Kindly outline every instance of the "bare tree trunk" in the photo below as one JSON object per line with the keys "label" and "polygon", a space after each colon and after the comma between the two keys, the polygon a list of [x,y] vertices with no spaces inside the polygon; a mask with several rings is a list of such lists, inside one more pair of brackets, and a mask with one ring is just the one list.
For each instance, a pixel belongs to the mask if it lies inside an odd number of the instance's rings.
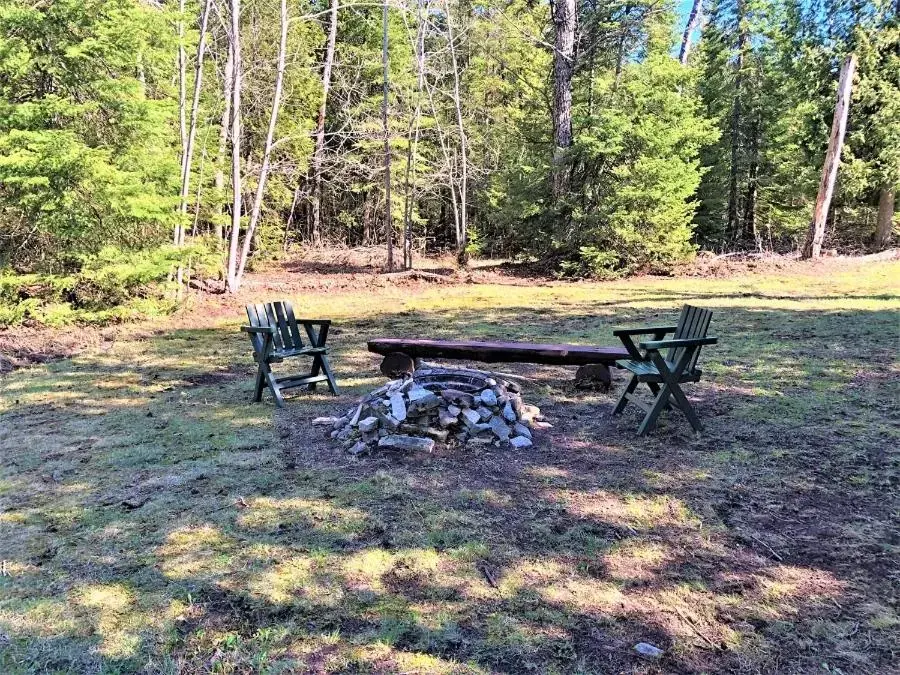
{"label": "bare tree trunk", "polygon": [[[224,163],[230,125],[231,105],[233,82],[233,50],[229,42],[223,78],[223,110],[219,129],[218,150],[216,162],[216,169],[214,184],[218,195],[224,198],[225,190]],[[223,228],[221,220],[217,220],[215,226],[215,233],[218,239],[223,239]],[[224,199],[223,204],[220,216],[224,216]]]}
{"label": "bare tree trunk", "polygon": [[461,264],[466,265],[468,260],[467,244],[468,240],[467,205],[467,141],[461,105],[459,72],[457,63],[454,32],[449,3],[445,1],[445,7],[447,18],[448,40],[450,48],[451,60],[453,71],[453,95],[460,138],[460,165],[459,205],[458,214],[459,218],[458,259]]}
{"label": "bare tree trunk", "polygon": [[[181,172],[183,176],[187,153],[186,97],[186,57],[184,45],[185,33],[184,17],[185,11],[185,0],[179,0],[179,16],[176,24],[178,44],[177,55],[177,63],[179,94],[179,125],[181,149]],[[176,222],[173,238],[173,244],[178,245],[182,240],[183,223],[180,217]]]}
{"label": "bare tree trunk", "polygon": [[853,79],[857,61],[854,53],[846,58],[840,73],[837,98],[828,148],[823,166],[823,170],[813,216],[801,256],[806,259],[819,257],[824,239],[827,214],[830,206],[840,162],[840,157],[847,124],[848,113],[851,100]]}
{"label": "bare tree trunk", "polygon": [[553,156],[553,178],[552,189],[554,198],[560,198],[568,192],[569,182],[568,154],[572,144],[572,80],[574,69],[574,52],[576,17],[576,0],[554,0],[552,4],[553,21],[555,26],[555,33],[553,67],[553,83],[554,87],[553,104],[554,145]]}
{"label": "bare tree trunk", "polygon": [[388,120],[389,74],[388,45],[388,2],[384,0],[383,5],[382,63],[383,67],[383,92],[382,119],[384,138],[385,192],[385,206],[384,223],[387,242],[387,268],[389,272],[393,270],[393,230],[391,210],[391,156]]}
{"label": "bare tree trunk", "polygon": [[237,268],[242,204],[241,167],[241,109],[242,65],[240,39],[240,0],[231,0],[231,26],[230,37],[232,53],[233,67],[231,110],[232,182],[233,199],[232,204],[232,219],[226,277],[228,289],[231,293],[237,292],[239,285],[236,274]]}
{"label": "bare tree trunk", "polygon": [[287,0],[280,0],[280,24],[281,30],[274,92],[264,149],[256,191],[247,231],[245,236],[239,265],[236,278],[236,287],[240,286],[246,263],[249,257],[252,240],[260,217],[264,193],[270,166],[271,154],[282,95],[284,74],[286,66],[288,31],[288,17]]}
{"label": "bare tree trunk", "polygon": [[682,37],[679,59],[682,65],[686,65],[688,60],[691,44],[692,33],[695,31],[701,20],[703,9],[703,0],[693,0],[692,8]]}
{"label": "bare tree trunk", "polygon": [[328,95],[330,90],[338,21],[339,0],[331,0],[330,19],[329,30],[323,67],[322,82],[322,99],[320,104],[317,123],[315,147],[312,162],[313,186],[311,205],[312,217],[311,231],[313,243],[317,245],[321,243],[320,225],[321,219],[322,167],[322,157],[324,150],[326,109]]}
{"label": "bare tree trunk", "polygon": [[[182,179],[179,212],[183,217],[186,213],[192,163],[192,158],[196,135],[203,74],[203,63],[206,47],[207,29],[209,13],[211,8],[212,0],[205,0],[201,13],[200,30],[200,35],[196,54],[195,77],[191,112],[185,151],[185,156],[182,165]],[[180,239],[175,243],[181,246],[184,242],[185,228],[182,223],[180,230]]]}
{"label": "bare tree trunk", "polygon": [[759,251],[762,252],[762,241],[759,235],[756,223],[756,205],[758,193],[759,155],[759,128],[758,119],[755,117],[749,128],[748,150],[749,158],[747,188],[744,209],[744,238],[748,239],[752,237]]}
{"label": "bare tree trunk", "polygon": [[422,13],[422,0],[417,0],[417,30],[415,48],[415,52],[417,79],[416,104],[408,135],[406,176],[405,177],[404,224],[404,268],[408,270],[413,267],[412,250],[412,216],[414,200],[415,165],[417,158],[417,149],[420,132],[420,125],[421,107],[424,84],[424,42],[426,25]]}
{"label": "bare tree trunk", "polygon": [[742,104],[743,70],[746,49],[748,41],[747,29],[744,23],[745,7],[743,0],[739,0],[738,9],[738,17],[739,31],[736,62],[735,67],[735,92],[730,127],[731,158],[728,211],[728,229],[736,238],[740,233],[739,224],[738,189],[739,161],[741,138]]}
{"label": "bare tree trunk", "polygon": [[894,209],[895,209],[895,193],[892,187],[883,187],[880,191],[875,236],[875,246],[880,249],[887,248],[890,242],[892,233]]}

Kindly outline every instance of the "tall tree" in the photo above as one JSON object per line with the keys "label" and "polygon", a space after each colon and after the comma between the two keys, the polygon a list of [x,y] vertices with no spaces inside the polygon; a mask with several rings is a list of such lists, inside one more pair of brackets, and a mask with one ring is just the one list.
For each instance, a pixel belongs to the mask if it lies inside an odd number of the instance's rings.
{"label": "tall tree", "polygon": [[391,193],[391,159],[390,132],[388,122],[389,92],[389,24],[388,1],[384,0],[383,5],[382,30],[382,57],[383,79],[382,126],[384,138],[384,226],[387,245],[387,271],[393,271],[393,231]]}
{"label": "tall tree", "polygon": [[838,171],[847,123],[847,117],[851,101],[853,79],[857,61],[856,55],[852,54],[846,58],[841,70],[838,85],[837,101],[835,107],[829,144],[822,170],[822,177],[812,219],[802,253],[803,258],[819,258],[824,238],[826,220],[831,202]]}
{"label": "tall tree", "polygon": [[226,283],[230,293],[236,293],[240,283],[237,275],[242,205],[241,152],[242,139],[241,120],[242,64],[240,32],[241,0],[230,0],[230,48],[232,52],[231,115],[230,127],[232,155],[231,168],[232,200],[231,229],[229,240],[229,250],[226,268]]}
{"label": "tall tree", "polygon": [[325,124],[329,90],[330,90],[338,23],[339,0],[332,0],[329,15],[329,26],[322,72],[322,92],[316,127],[316,140],[312,163],[313,186],[311,200],[311,234],[314,245],[321,244],[321,230],[322,164],[325,141]]}
{"label": "tall tree", "polygon": [[702,20],[703,0],[693,0],[692,5],[681,41],[681,45],[679,53],[679,60],[682,65],[687,64],[691,47],[692,36]]}
{"label": "tall tree", "polygon": [[554,134],[552,191],[554,198],[560,198],[568,192],[570,168],[569,163],[569,152],[573,141],[572,118],[572,81],[574,70],[574,53],[576,26],[576,0],[554,0],[551,2],[553,23],[555,28],[553,62],[553,104],[552,109]]}

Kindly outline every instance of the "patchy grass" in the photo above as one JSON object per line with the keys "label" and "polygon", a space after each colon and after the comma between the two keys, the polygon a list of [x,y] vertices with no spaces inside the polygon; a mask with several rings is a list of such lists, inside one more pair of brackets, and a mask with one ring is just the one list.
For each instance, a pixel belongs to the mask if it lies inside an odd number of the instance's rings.
{"label": "patchy grass", "polygon": [[[338,401],[321,393],[298,393],[284,410],[249,403],[253,371],[245,336],[238,334],[239,303],[197,306],[181,316],[119,336],[77,356],[9,373],[0,388],[0,672],[405,672],[409,673],[566,672],[887,672],[899,652],[897,411],[898,263],[860,265],[837,263],[722,279],[641,279],[603,284],[570,284],[503,280],[447,286],[386,284],[366,275],[257,277],[247,294],[260,300],[287,294],[308,315],[332,316],[334,360],[345,393]],[[668,320],[686,300],[712,308],[720,345],[703,353],[704,381],[689,390],[708,431],[694,438],[685,422],[667,413],[655,435],[636,438],[637,413],[609,419],[614,397],[574,391],[568,369],[507,366],[532,379],[525,392],[555,424],[524,452],[349,458],[310,428],[311,417],[347,409],[352,399],[378,383],[377,358],[365,352],[365,339],[378,335],[481,337],[607,343],[613,326]],[[659,663],[642,662],[630,649],[641,640],[667,650]]]}

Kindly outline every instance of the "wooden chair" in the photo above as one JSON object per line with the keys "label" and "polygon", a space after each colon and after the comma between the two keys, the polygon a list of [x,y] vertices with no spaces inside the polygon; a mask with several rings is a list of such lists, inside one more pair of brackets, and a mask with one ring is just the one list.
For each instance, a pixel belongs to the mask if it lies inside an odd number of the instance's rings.
{"label": "wooden chair", "polygon": [[[241,327],[242,331],[248,333],[253,346],[253,355],[258,364],[253,402],[260,402],[265,385],[271,389],[278,407],[283,407],[284,401],[281,390],[305,385],[310,390],[315,390],[317,382],[326,381],[333,395],[337,395],[339,390],[328,359],[328,349],[325,345],[331,320],[296,319],[291,304],[285,301],[264,304],[247,305],[246,310],[250,325]],[[312,357],[312,366],[308,375],[299,375],[276,378],[271,369],[271,364],[281,362],[290,357]],[[310,345],[304,345],[299,326],[303,326]]]}
{"label": "wooden chair", "polygon": [[[621,413],[630,400],[647,412],[637,432],[641,437],[654,427],[661,412],[671,407],[679,409],[687,418],[695,432],[702,432],[702,425],[681,388],[682,383],[699,381],[703,372],[696,367],[702,346],[717,344],[717,337],[706,337],[712,314],[710,310],[684,305],[677,326],[658,326],[614,331],[630,354],[631,359],[617,361],[617,365],[631,372],[632,377],[614,409],[613,416]],[[633,394],[640,382],[645,382],[655,396],[653,404],[647,405]],[[636,347],[632,338],[639,335],[651,335],[653,340],[640,342]],[[668,333],[674,333],[671,339],[663,339]],[[665,357],[660,352],[664,350],[668,350]]]}

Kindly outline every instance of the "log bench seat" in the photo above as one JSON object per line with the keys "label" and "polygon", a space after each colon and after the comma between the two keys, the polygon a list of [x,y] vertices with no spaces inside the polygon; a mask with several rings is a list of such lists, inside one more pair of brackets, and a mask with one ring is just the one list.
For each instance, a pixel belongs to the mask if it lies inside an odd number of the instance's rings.
{"label": "log bench seat", "polygon": [[487,363],[512,362],[555,365],[592,366],[592,379],[601,379],[600,384],[608,387],[610,381],[609,366],[617,366],[616,361],[629,358],[629,351],[623,347],[606,346],[602,347],[565,344],[554,344],[515,342],[461,341],[395,338],[379,338],[368,341],[368,351],[385,356],[381,369],[385,375],[392,377],[418,365],[418,360],[424,358],[434,358],[477,361]]}

